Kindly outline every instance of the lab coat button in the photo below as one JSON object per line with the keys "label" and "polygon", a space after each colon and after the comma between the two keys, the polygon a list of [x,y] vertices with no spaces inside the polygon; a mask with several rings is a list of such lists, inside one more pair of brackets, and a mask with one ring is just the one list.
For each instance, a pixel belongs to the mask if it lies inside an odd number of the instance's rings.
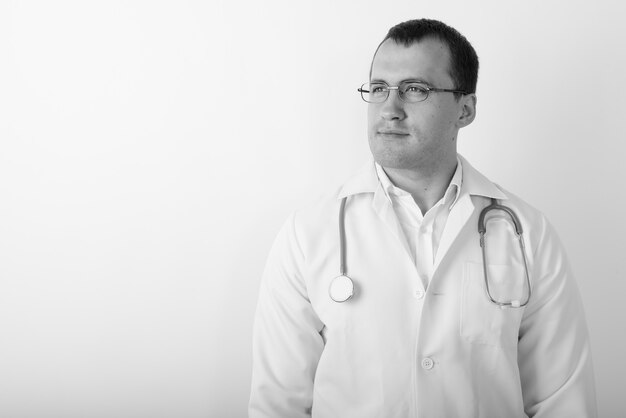
{"label": "lab coat button", "polygon": [[423,369],[428,370],[432,369],[434,365],[434,361],[430,358],[426,357],[428,358],[424,358],[421,363]]}
{"label": "lab coat button", "polygon": [[417,290],[415,290],[414,295],[416,299],[422,299],[424,297],[425,293],[423,290],[419,289]]}

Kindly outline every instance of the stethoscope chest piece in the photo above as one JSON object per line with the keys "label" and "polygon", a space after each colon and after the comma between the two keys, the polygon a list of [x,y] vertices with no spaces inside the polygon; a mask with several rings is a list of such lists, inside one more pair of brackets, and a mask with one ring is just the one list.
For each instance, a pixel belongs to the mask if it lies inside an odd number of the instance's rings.
{"label": "stethoscope chest piece", "polygon": [[329,294],[331,299],[336,302],[344,302],[350,299],[354,294],[354,284],[351,278],[345,275],[341,275],[334,278],[329,288]]}

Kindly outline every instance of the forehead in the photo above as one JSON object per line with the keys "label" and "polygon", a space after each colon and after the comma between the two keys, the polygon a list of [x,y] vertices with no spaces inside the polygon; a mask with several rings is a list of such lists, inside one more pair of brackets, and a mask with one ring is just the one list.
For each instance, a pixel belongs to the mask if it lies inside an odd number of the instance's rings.
{"label": "forehead", "polygon": [[455,87],[449,74],[450,62],[450,56],[449,47],[436,38],[426,38],[407,46],[397,43],[389,38],[379,48],[374,58],[372,65],[371,80],[381,80],[394,85],[400,81],[412,79],[421,80],[440,88]]}

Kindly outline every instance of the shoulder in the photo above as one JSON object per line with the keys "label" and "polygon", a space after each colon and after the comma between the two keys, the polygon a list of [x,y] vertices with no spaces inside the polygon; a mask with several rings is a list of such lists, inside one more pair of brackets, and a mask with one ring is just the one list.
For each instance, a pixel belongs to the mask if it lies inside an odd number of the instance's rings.
{"label": "shoulder", "polygon": [[559,261],[565,259],[565,250],[556,230],[545,214],[540,210],[517,195],[499,185],[495,185],[507,196],[499,203],[512,209],[512,210],[518,218],[523,231],[523,241],[527,249],[528,263],[539,271],[560,270],[559,264],[564,264]]}
{"label": "shoulder", "polygon": [[317,228],[329,222],[334,225],[337,223],[337,219],[342,199],[346,197],[350,200],[369,200],[378,186],[378,180],[373,161],[368,161],[344,181],[329,187],[328,191],[309,203],[294,211],[293,215],[294,221],[297,227],[306,229]]}
{"label": "shoulder", "polygon": [[554,235],[555,233],[544,213],[536,207],[508,189],[492,181],[470,165],[466,160],[462,159],[464,171],[463,176],[464,188],[467,180],[467,193],[471,194],[475,209],[479,212],[488,205],[491,199],[495,198],[499,204],[508,208],[518,218],[522,228],[525,242],[535,252],[548,237]]}
{"label": "shoulder", "polygon": [[322,231],[337,225],[340,206],[342,185],[334,185],[327,192],[293,211],[290,220],[292,224],[294,232],[299,239],[303,241],[307,241],[323,233]]}
{"label": "shoulder", "polygon": [[479,200],[485,200],[487,205],[490,199],[496,199],[499,204],[510,208],[520,219],[524,223],[533,225],[537,225],[545,222],[545,215],[537,208],[506,188],[490,180],[486,176],[476,169],[466,160],[461,155],[459,157],[463,165],[463,186],[477,204]]}
{"label": "shoulder", "polygon": [[528,202],[516,194],[496,183],[493,184],[507,197],[502,202],[502,204],[515,208],[517,212],[519,212],[522,217],[526,218],[534,223],[539,221],[545,222],[546,218],[543,212],[532,204]]}

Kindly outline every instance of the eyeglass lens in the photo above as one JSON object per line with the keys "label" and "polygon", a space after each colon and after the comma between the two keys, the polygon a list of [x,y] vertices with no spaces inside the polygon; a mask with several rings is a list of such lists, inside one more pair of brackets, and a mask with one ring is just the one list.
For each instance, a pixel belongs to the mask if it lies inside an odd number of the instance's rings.
{"label": "eyeglass lens", "polygon": [[[388,98],[390,91],[390,86],[384,83],[372,82],[374,83],[365,83],[361,88],[361,94],[364,101],[371,103],[382,103]],[[401,83],[398,87],[398,93],[401,99],[406,102],[413,103],[423,101],[428,97],[429,91],[427,87],[419,83]]]}

